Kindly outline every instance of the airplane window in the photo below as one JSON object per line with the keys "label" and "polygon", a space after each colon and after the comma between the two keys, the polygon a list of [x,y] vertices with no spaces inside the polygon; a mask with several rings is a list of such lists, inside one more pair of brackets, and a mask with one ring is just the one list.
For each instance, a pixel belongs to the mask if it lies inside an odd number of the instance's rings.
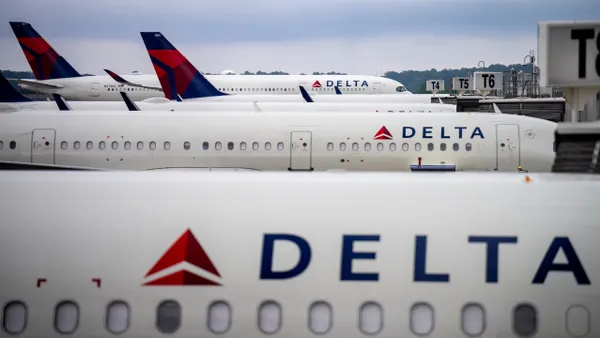
{"label": "airplane window", "polygon": [[156,142],[152,141],[149,143],[149,147],[151,150],[155,150],[156,148]]}
{"label": "airplane window", "polygon": [[86,144],[86,148],[89,150],[93,149],[93,143],[92,141],[88,141]]}
{"label": "airplane window", "polygon": [[403,86],[397,86],[396,89],[397,92],[402,92],[406,91],[406,88]]}
{"label": "airplane window", "polygon": [[447,146],[446,143],[441,143],[440,146],[440,150],[442,151],[446,151]]}
{"label": "airplane window", "polygon": [[486,318],[485,311],[481,305],[477,304],[468,304],[463,307],[462,314],[462,328],[463,332],[472,337],[480,336],[484,332],[485,328],[485,324]]}
{"label": "airplane window", "polygon": [[266,142],[265,144],[265,148],[267,151],[271,150],[271,144],[270,142]]}
{"label": "airplane window", "polygon": [[433,151],[434,149],[434,144],[432,143],[428,143],[427,149],[429,150],[427,151]]}
{"label": "airplane window", "polygon": [[453,145],[453,149],[454,151],[458,151],[459,149],[459,145],[458,143],[454,143]]}
{"label": "airplane window", "polygon": [[277,147],[278,150],[282,151],[284,149],[284,145],[283,142],[278,142]]}
{"label": "airplane window", "polygon": [[413,305],[410,311],[410,327],[412,332],[417,335],[427,335],[431,333],[433,329],[434,325],[434,313],[432,308],[429,304],[425,303],[418,303]]}
{"label": "airplane window", "polygon": [[126,141],[124,144],[124,148],[125,150],[129,150],[131,147],[131,143],[130,141]]}
{"label": "airplane window", "polygon": [[258,142],[253,142],[252,146],[253,150],[257,150],[259,149],[259,145]]}
{"label": "airplane window", "polygon": [[316,334],[325,334],[331,329],[333,322],[332,307],[327,302],[323,301],[317,301],[312,303],[309,309],[309,322],[308,324],[311,331]]}
{"label": "airplane window", "polygon": [[258,320],[258,324],[259,328],[263,333],[268,334],[272,334],[278,331],[281,327],[282,315],[282,311],[281,306],[277,303],[273,301],[264,301],[259,307]]}
{"label": "airplane window", "polygon": [[3,314],[2,318],[3,318],[2,326],[5,331],[11,334],[18,334],[22,333],[25,329],[27,325],[27,321],[28,313],[27,308],[23,302],[17,301],[13,301],[8,303],[4,307]]}
{"label": "airplane window", "polygon": [[240,145],[240,149],[242,150],[246,150],[246,142],[241,142]]}
{"label": "airplane window", "polygon": [[119,334],[124,332],[128,329],[130,322],[130,309],[127,303],[123,301],[113,301],[106,307],[105,322],[106,327],[112,334]]}
{"label": "airplane window", "polygon": [[73,147],[74,145],[74,149],[76,150],[79,150],[80,148],[80,143],[79,141],[75,141]]}
{"label": "airplane window", "polygon": [[205,141],[204,143],[203,141],[203,150],[208,150],[209,148],[209,142]]}
{"label": "airplane window", "polygon": [[233,150],[234,148],[234,143],[232,142],[228,142],[227,148],[229,149],[227,150]]}
{"label": "airplane window", "polygon": [[0,141],[0,149],[3,149],[4,143],[3,141]]}
{"label": "airplane window", "polygon": [[12,150],[14,150],[16,147],[16,143],[15,141],[11,141],[9,144],[9,148]]}
{"label": "airplane window", "polygon": [[402,150],[404,151],[408,151],[409,149],[409,144],[405,142],[402,144]]}
{"label": "airplane window", "polygon": [[216,142],[215,145],[215,150],[221,150],[222,146],[221,142]]}
{"label": "airplane window", "polygon": [[207,323],[208,328],[214,333],[221,334],[226,332],[231,326],[232,321],[231,314],[231,309],[229,304],[223,301],[215,301],[209,305]]}
{"label": "airplane window", "polygon": [[157,308],[156,315],[156,325],[159,332],[164,333],[175,333],[179,329],[181,322],[181,310],[180,306],[176,301],[170,300],[162,301]]}
{"label": "airplane window", "polygon": [[104,141],[101,141],[99,144],[99,148],[100,150],[104,150],[106,145]]}
{"label": "airplane window", "polygon": [[590,314],[588,310],[584,307],[579,305],[575,305],[568,309],[567,314],[567,330],[572,336],[577,337],[583,337],[589,334],[591,322],[590,321]]}
{"label": "airplane window", "polygon": [[420,143],[418,141],[415,145],[415,151],[421,151],[421,147],[422,148]]}
{"label": "airplane window", "polygon": [[472,149],[472,144],[470,143],[466,143],[465,148],[466,151],[471,151]]}
{"label": "airplane window", "polygon": [[332,142],[328,142],[330,143],[327,143],[327,150],[329,151],[333,151],[334,147],[333,143]]}
{"label": "airplane window", "polygon": [[379,151],[383,151],[384,145],[383,147],[383,143],[379,142],[377,145],[377,150]]}
{"label": "airplane window", "polygon": [[365,142],[364,148],[366,151],[370,151],[371,147],[371,144],[367,142],[366,144]]}
{"label": "airplane window", "polygon": [[143,150],[144,146],[144,143],[142,141],[138,141],[137,144],[137,149],[139,150]]}
{"label": "airplane window", "polygon": [[61,144],[61,149],[67,149],[67,147],[68,143],[66,141],[62,141]]}
{"label": "airplane window", "polygon": [[70,301],[64,301],[57,304],[55,309],[54,320],[54,326],[57,331],[62,334],[68,334],[72,333],[76,330],[78,326],[79,316],[79,311],[78,307],[74,302]]}
{"label": "airplane window", "polygon": [[358,143],[354,142],[352,145],[352,149],[353,151],[357,151],[359,150],[359,146]]}
{"label": "airplane window", "polygon": [[535,308],[531,305],[527,304],[520,304],[513,310],[513,329],[517,335],[521,337],[533,335],[537,330],[537,317]]}
{"label": "airplane window", "polygon": [[341,142],[339,146],[340,151],[344,151],[346,150],[346,146],[345,142]]}
{"label": "airplane window", "polygon": [[392,143],[390,143],[389,147],[390,151],[395,151],[396,149],[396,145],[393,141]]}
{"label": "airplane window", "polygon": [[184,142],[184,150],[189,150],[191,146],[190,142],[189,141],[185,141],[187,142]]}
{"label": "airplane window", "polygon": [[113,141],[111,146],[113,150],[117,150],[118,148],[118,143],[117,141]]}
{"label": "airplane window", "polygon": [[170,142],[166,141],[165,143],[164,141],[164,150],[170,150],[171,145]]}
{"label": "airplane window", "polygon": [[382,329],[383,325],[383,311],[381,307],[378,303],[372,302],[367,302],[362,304],[359,310],[359,327],[362,332],[368,334],[376,334]]}

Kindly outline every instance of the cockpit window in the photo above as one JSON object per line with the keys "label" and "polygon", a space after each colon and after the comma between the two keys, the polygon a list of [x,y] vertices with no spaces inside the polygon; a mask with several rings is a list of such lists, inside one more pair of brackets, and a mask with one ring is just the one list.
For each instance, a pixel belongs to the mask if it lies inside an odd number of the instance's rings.
{"label": "cockpit window", "polygon": [[397,86],[396,89],[397,92],[403,92],[407,91],[406,87],[402,86]]}

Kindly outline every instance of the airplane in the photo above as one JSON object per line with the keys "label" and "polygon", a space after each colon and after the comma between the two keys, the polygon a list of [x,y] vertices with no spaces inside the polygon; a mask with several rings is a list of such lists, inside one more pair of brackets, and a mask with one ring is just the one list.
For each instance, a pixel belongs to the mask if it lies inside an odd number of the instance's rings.
{"label": "airplane", "polygon": [[4,335],[26,338],[71,336],[76,337],[229,337],[398,337],[426,336],[452,338],[477,337],[600,337],[600,298],[598,258],[600,180],[597,175],[551,174],[468,173],[419,175],[407,173],[280,173],[160,171],[156,172],[86,172],[8,171],[0,175],[1,270],[0,302]]}
{"label": "airplane", "polygon": [[[71,101],[64,104],[67,108],[77,111],[86,110],[112,110],[127,109],[132,103],[138,110],[175,111],[249,111],[305,111],[370,112],[412,113],[419,112],[456,112],[456,106],[448,104],[393,103],[370,103],[366,102],[348,103],[311,102],[310,105],[306,102],[263,102],[259,104],[254,102],[197,102],[191,101],[179,102],[167,100],[156,102],[141,102],[133,103],[126,92],[120,92],[124,100],[130,100],[125,104],[121,102],[93,101]],[[1,73],[0,75],[0,112],[14,112],[24,110],[59,110],[57,103],[65,98],[58,94],[54,94],[61,99],[53,101],[34,101],[24,96],[17,91]]]}
{"label": "airplane", "polygon": [[[144,88],[137,86],[125,86],[115,83],[108,75],[96,76],[83,76],[62,56],[58,54],[34,28],[28,22],[10,22],[11,27],[37,80],[19,79],[15,81],[23,88],[47,94],[58,93],[68,100],[87,101],[121,101],[118,91],[125,90],[135,101],[164,96],[160,90]],[[275,76],[253,75],[205,75],[209,80],[223,92],[240,95],[249,94],[298,94],[298,85],[310,86],[321,94],[335,94],[333,86],[338,86],[346,94],[361,94],[384,93],[410,95],[411,93],[400,82],[382,77],[359,75],[279,75]],[[143,74],[136,71],[129,74],[120,76],[132,82],[155,87],[160,86],[156,74]]]}
{"label": "airplane", "polygon": [[[198,70],[194,66],[185,56],[170,43],[161,32],[141,32],[141,35],[156,73],[159,74],[160,87],[156,86],[148,86],[140,83],[136,83],[121,77],[108,69],[104,70],[117,82],[123,85],[134,86],[149,90],[163,90],[165,97],[172,100],[176,100],[180,97],[184,100],[194,100],[228,102],[250,102],[257,101],[266,102],[271,101],[304,102],[304,98],[297,95],[253,94],[241,95],[229,94],[218,88]],[[416,95],[373,94],[369,95],[313,95],[314,102],[385,102],[408,103],[432,103],[432,95]],[[310,84],[302,83],[298,85],[308,89]]]}
{"label": "airplane", "polygon": [[21,111],[0,114],[0,161],[108,169],[139,170],[181,167],[220,167],[243,168],[265,171],[279,170],[410,171],[440,170],[459,171],[520,171],[541,172],[550,171],[554,157],[553,141],[556,123],[541,119],[511,114],[471,113],[428,113],[394,114],[378,112],[270,112],[220,111],[199,113],[191,111],[149,111],[142,113],[132,113],[128,111]]}

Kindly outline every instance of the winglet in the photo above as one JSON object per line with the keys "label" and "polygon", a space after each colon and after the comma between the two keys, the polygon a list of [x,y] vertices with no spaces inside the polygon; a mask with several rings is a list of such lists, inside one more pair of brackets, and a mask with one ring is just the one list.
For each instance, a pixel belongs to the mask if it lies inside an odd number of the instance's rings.
{"label": "winglet", "polygon": [[309,102],[314,102],[311,97],[302,85],[300,85],[299,87],[302,97],[306,100],[304,101],[311,103]]}
{"label": "winglet", "polygon": [[11,84],[4,76],[4,75],[0,73],[0,102],[12,103],[19,102],[28,102],[32,101],[32,100],[24,96],[14,87]]}
{"label": "winglet", "polygon": [[54,93],[52,93],[53,98],[54,96],[54,101],[55,101],[60,111],[71,111],[72,109],[60,94]]}
{"label": "winglet", "polygon": [[496,104],[497,103],[493,103],[494,113],[501,114],[502,114],[502,112]]}
{"label": "winglet", "polygon": [[120,90],[120,95],[121,95],[129,111],[141,111],[141,110],[129,97],[125,92],[121,91]]}
{"label": "winglet", "polygon": [[255,108],[255,111],[258,112],[262,112],[262,110],[256,101],[254,101],[253,104]]}
{"label": "winglet", "polygon": [[338,86],[334,86],[335,91],[337,95],[341,95],[342,93],[339,88]]}

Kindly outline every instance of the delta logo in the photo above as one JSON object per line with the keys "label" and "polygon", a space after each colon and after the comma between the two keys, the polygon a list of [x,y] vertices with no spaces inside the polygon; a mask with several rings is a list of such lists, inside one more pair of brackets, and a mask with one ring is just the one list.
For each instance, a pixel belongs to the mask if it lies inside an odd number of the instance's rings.
{"label": "delta logo", "polygon": [[[141,285],[146,286],[221,286],[222,284],[218,281],[221,277],[219,272],[194,235],[189,228],[171,245],[171,246],[145,275],[146,282]],[[187,270],[185,265],[190,265],[199,269],[198,273]],[[169,273],[161,273],[168,269],[173,271]],[[169,269],[177,266],[181,267],[178,269]],[[159,275],[159,277],[153,278],[151,277]]]}
{"label": "delta logo", "polygon": [[320,88],[322,87],[321,83],[317,80],[313,83],[312,88]]}
{"label": "delta logo", "polygon": [[382,126],[376,134],[375,133],[374,140],[393,140],[393,136],[392,135],[385,126]]}

